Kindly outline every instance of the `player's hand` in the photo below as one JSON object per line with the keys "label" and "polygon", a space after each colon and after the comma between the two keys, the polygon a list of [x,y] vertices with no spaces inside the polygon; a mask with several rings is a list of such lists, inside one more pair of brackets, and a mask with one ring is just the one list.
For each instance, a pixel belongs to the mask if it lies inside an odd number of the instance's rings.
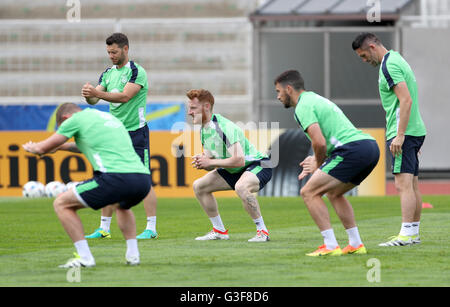
{"label": "player's hand", "polygon": [[36,143],[30,141],[22,145],[25,151],[41,156],[41,153],[38,152],[36,148]]}
{"label": "player's hand", "polygon": [[311,174],[317,169],[317,165],[316,161],[315,156],[307,156],[300,164],[300,165],[303,169],[301,173],[298,177],[299,181],[300,180],[304,179],[307,175]]}
{"label": "player's hand", "polygon": [[82,96],[86,98],[96,98],[97,96],[97,92],[96,88],[89,83],[88,81],[87,83],[83,85],[82,90]]}
{"label": "player's hand", "polygon": [[390,150],[394,157],[398,156],[402,154],[402,147],[404,142],[405,136],[403,135],[397,135],[393,140],[391,143],[390,148]]}
{"label": "player's hand", "polygon": [[211,160],[206,154],[202,153],[201,155],[196,155],[191,159],[194,160],[190,163],[192,164],[194,168],[199,169],[204,169],[206,170],[211,169],[212,165],[211,164]]}

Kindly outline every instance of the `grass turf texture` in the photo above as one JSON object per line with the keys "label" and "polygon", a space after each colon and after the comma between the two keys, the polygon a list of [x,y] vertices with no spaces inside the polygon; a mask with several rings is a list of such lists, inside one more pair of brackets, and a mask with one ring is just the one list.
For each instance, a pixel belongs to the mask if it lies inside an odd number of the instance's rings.
{"label": "grass turf texture", "polygon": [[[201,242],[193,240],[196,236],[203,235],[211,229],[210,222],[195,199],[159,199],[157,227],[159,239],[140,241],[141,265],[136,267],[125,266],[125,257],[126,246],[114,216],[111,228],[112,239],[89,240],[89,244],[98,266],[81,270],[81,283],[69,283],[66,278],[67,271],[56,267],[71,257],[75,249],[56,217],[50,199],[0,198],[0,286],[101,286],[222,287],[226,286],[243,287],[354,286],[450,286],[450,247],[449,243],[450,223],[450,196],[424,196],[424,201],[433,204],[434,208],[422,210],[421,234],[422,244],[404,247],[378,247],[378,243],[386,241],[388,237],[399,232],[401,222],[399,201],[398,197],[350,197],[362,238],[368,250],[368,254],[326,258],[304,256],[322,244],[322,238],[300,198],[259,198],[265,222],[270,231],[271,241],[266,243],[250,243],[246,241],[255,235],[255,227],[238,199],[218,199],[221,217],[230,233],[230,240]],[[100,225],[100,211],[85,209],[79,211],[86,233],[90,233]],[[367,272],[373,267],[367,266],[367,261],[372,258],[378,259],[381,265],[381,282],[371,284],[367,279]],[[328,206],[336,236],[342,248],[347,245],[347,236],[334,211]],[[146,221],[143,205],[132,208],[136,217],[138,234],[145,229]]]}

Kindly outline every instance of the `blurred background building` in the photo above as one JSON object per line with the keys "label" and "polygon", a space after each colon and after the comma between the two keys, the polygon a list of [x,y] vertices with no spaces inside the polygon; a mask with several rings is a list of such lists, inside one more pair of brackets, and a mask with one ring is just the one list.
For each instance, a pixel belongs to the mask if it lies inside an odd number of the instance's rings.
{"label": "blurred background building", "polygon": [[[400,51],[414,69],[419,87],[420,108],[428,133],[422,153],[421,167],[425,178],[450,178],[450,142],[447,136],[447,119],[450,115],[449,61],[447,55],[450,44],[450,0],[179,0],[80,0],[80,21],[67,19],[69,11],[77,1],[36,0],[2,0],[0,4],[0,104],[4,106],[19,105],[53,105],[63,101],[84,102],[79,90],[86,81],[96,85],[99,75],[110,65],[105,46],[105,38],[114,32],[125,32],[130,40],[130,58],[144,67],[149,75],[149,104],[184,103],[186,91],[192,88],[208,88],[216,97],[215,111],[236,121],[247,122],[280,122],[280,128],[297,128],[291,111],[280,108],[273,86],[273,79],[284,70],[294,68],[303,73],[307,88],[335,101],[359,128],[383,128],[385,121],[378,94],[378,70],[362,62],[352,51],[351,42],[359,32],[368,31],[376,33],[387,47]],[[368,16],[377,17],[373,9],[380,8],[379,21],[368,20]]]}

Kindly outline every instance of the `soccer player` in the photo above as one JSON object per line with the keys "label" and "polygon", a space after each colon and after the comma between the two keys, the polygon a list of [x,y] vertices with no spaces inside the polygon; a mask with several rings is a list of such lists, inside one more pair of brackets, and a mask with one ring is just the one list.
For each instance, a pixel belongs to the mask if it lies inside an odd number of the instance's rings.
{"label": "soccer player", "polygon": [[[126,241],[127,246],[126,257],[127,264],[134,265],[139,264],[140,259],[136,236],[136,226],[134,216],[130,208],[136,205],[144,199],[150,190],[151,184],[150,172],[143,164],[134,150],[129,134],[121,122],[111,114],[88,108],[82,111],[80,107],[72,103],[65,103],[59,107],[56,116],[59,128],[52,136],[38,143],[29,142],[23,145],[24,150],[34,154],[40,155],[61,150],[83,153],[92,165],[94,170],[94,177],[59,195],[55,200],[53,205],[56,213],[65,230],[73,242],[77,251],[75,258],[71,259],[65,264],[60,266],[62,268],[95,266],[95,260],[84,237],[83,225],[77,213],[78,209],[89,208],[96,210],[112,204],[116,210],[117,221]],[[71,137],[75,138],[75,143],[66,143]]]}
{"label": "soccer player", "polygon": [[209,91],[202,89],[194,89],[187,92],[188,102],[188,115],[192,117],[194,125],[201,125],[201,140],[204,152],[193,157],[192,166],[198,169],[208,170],[208,173],[194,182],[193,187],[197,199],[212,223],[213,230],[203,236],[195,238],[198,240],[215,240],[220,239],[225,240],[229,239],[228,231],[223,224],[213,192],[233,189],[243,202],[243,206],[255,223],[257,232],[255,236],[247,241],[252,242],[264,242],[269,241],[269,232],[265,225],[257,199],[253,194],[263,188],[271,178],[272,170],[269,166],[269,160],[267,156],[257,151],[245,136],[243,131],[235,124],[219,114],[213,113],[214,97]]}
{"label": "soccer player", "polygon": [[390,238],[387,242],[378,245],[382,246],[402,246],[420,243],[419,229],[422,206],[422,198],[418,186],[419,163],[418,154],[425,138],[426,129],[419,111],[417,83],[411,67],[399,53],[393,50],[388,51],[383,45],[377,36],[371,33],[362,33],[355,38],[352,45],[353,50],[366,62],[375,67],[379,65],[379,92],[383,107],[386,113],[386,137],[392,159],[392,172],[395,179],[395,185],[400,197],[402,217],[402,224],[399,234]]}
{"label": "soccer player", "polygon": [[[313,219],[317,225],[324,239],[324,243],[315,251],[305,255],[309,256],[339,256],[343,254],[365,254],[367,251],[361,239],[356,223],[352,206],[344,196],[344,194],[358,185],[369,175],[379,160],[379,149],[375,140],[370,136],[355,128],[338,106],[329,100],[311,91],[306,91],[303,78],[297,70],[287,70],[277,77],[274,82],[278,100],[287,108],[295,108],[294,117],[307,136],[311,140],[314,156],[309,156],[299,164],[304,168],[299,176],[299,181],[311,173],[312,175],[300,192],[303,199]],[[322,196],[326,194],[348,234],[349,243],[343,250],[339,247],[331,224],[328,210]]]}
{"label": "soccer player", "polygon": [[[148,88],[148,84],[146,71],[139,65],[133,61],[129,60],[128,56],[129,44],[127,36],[121,33],[114,33],[106,39],[106,47],[109,57],[112,62],[113,66],[106,69],[100,76],[98,85],[94,87],[87,82],[82,89],[82,94],[89,104],[95,104],[101,99],[110,102],[110,113],[120,119],[129,133],[136,151],[141,158],[142,161],[150,170],[149,130],[145,119]],[[151,239],[157,237],[156,226],[156,214],[157,200],[154,188],[151,188],[149,194],[144,200],[144,206],[147,217],[147,229],[136,238],[140,239]],[[104,207],[102,213],[100,227],[86,238],[110,238],[110,225],[114,208]]]}

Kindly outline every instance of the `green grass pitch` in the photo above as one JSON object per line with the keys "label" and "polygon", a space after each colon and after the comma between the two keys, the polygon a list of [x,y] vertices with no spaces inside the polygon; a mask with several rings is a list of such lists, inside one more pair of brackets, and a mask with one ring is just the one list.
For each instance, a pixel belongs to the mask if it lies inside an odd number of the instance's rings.
{"label": "green grass pitch", "polygon": [[[221,216],[230,234],[230,241],[195,242],[194,237],[204,234],[210,230],[210,222],[195,199],[159,199],[157,225],[159,238],[155,240],[139,241],[142,265],[135,267],[125,266],[125,254],[126,246],[114,217],[111,228],[112,239],[94,240],[88,241],[98,266],[81,270],[79,283],[70,283],[67,279],[67,271],[56,267],[71,257],[75,250],[72,243],[57,219],[52,206],[52,199],[0,198],[0,286],[148,286],[171,287],[257,287],[342,286],[382,287],[387,286],[450,286],[450,246],[449,242],[450,226],[450,196],[424,196],[424,201],[432,204],[434,209],[423,209],[421,227],[422,243],[414,246],[385,248],[378,247],[378,243],[399,232],[401,220],[399,197],[350,197],[361,235],[369,254],[326,258],[312,258],[304,255],[322,244],[322,238],[300,198],[259,198],[264,220],[270,231],[272,241],[265,243],[250,243],[246,241],[255,234],[255,226],[237,198],[218,200]],[[85,209],[79,212],[87,234],[99,226],[101,212]],[[341,247],[347,246],[347,236],[334,211],[329,206],[334,230]],[[146,220],[143,205],[132,208],[136,217],[138,234],[145,228]],[[371,258],[379,263],[379,282],[369,281],[367,275],[373,267],[367,264]]]}

